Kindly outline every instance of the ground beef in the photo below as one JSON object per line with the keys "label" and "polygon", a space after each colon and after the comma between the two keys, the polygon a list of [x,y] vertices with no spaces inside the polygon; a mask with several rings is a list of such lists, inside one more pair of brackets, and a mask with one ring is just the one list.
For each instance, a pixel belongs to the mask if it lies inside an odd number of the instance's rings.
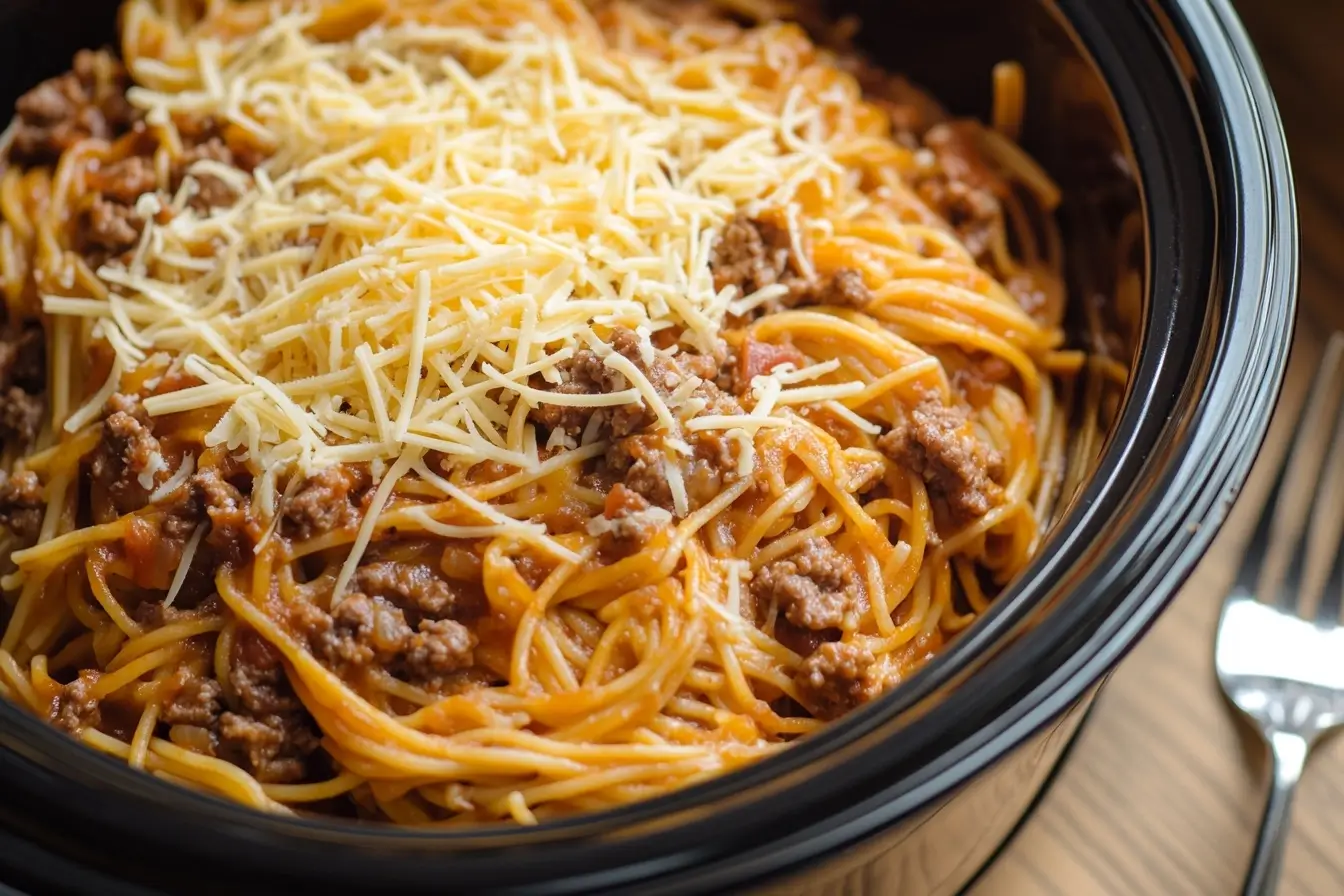
{"label": "ground beef", "polygon": [[78,678],[64,686],[53,705],[51,719],[59,727],[75,735],[86,728],[96,728],[101,722],[101,714],[98,699],[94,697],[92,692],[99,676],[98,672],[90,670],[80,671]]}
{"label": "ground beef", "polygon": [[823,282],[817,294],[816,304],[844,307],[864,308],[871,300],[872,296],[860,272],[851,268],[845,268],[837,271]]}
{"label": "ground beef", "polygon": [[75,240],[76,247],[96,266],[110,258],[122,255],[135,247],[139,241],[144,222],[132,206],[112,201],[96,195],[78,219]]}
{"label": "ground beef", "polygon": [[209,159],[224,163],[250,173],[264,161],[267,155],[266,151],[248,141],[245,133],[212,116],[202,116],[195,114],[174,115],[174,123],[184,146],[182,158],[174,168],[174,188],[179,185],[182,169],[181,160],[189,164],[200,159]]}
{"label": "ground beef", "polygon": [[78,142],[91,137],[110,140],[125,132],[139,115],[124,98],[129,81],[125,68],[109,52],[84,50],[75,55],[72,71],[41,83],[16,101],[17,122],[10,150],[10,158],[23,165],[54,164],[64,152]]}
{"label": "ground beef", "polygon": [[780,616],[775,619],[774,634],[775,640],[801,657],[808,657],[823,643],[839,640],[843,634],[839,629],[830,629],[816,631],[799,626],[789,621],[786,617]]}
{"label": "ground beef", "polygon": [[356,491],[365,484],[358,473],[348,466],[334,466],[321,471],[305,482],[300,488],[284,505],[282,511],[282,531],[287,535],[302,541],[330,531],[357,526],[362,516],[354,503],[358,498]]}
{"label": "ground beef", "polygon": [[220,756],[247,769],[262,783],[290,783],[304,780],[308,775],[308,758],[319,746],[320,738],[307,716],[291,715],[273,715],[251,716],[227,712],[220,717],[218,732]]}
{"label": "ground beef", "polygon": [[46,389],[46,375],[45,336],[42,326],[35,322],[27,322],[17,328],[10,327],[0,338],[0,386],[6,388],[17,387],[33,395],[41,395]]}
{"label": "ground beef", "polygon": [[[645,346],[635,333],[625,328],[618,328],[612,332],[611,343],[616,353],[630,361],[648,380],[658,394],[666,399],[686,376],[676,362],[657,352],[653,353],[650,360],[645,359]],[[612,437],[619,438],[641,431],[651,425],[655,414],[641,401],[613,408],[610,412],[610,433]],[[621,388],[628,386],[621,377]]]}
{"label": "ground beef", "polygon": [[755,313],[770,313],[787,308],[812,305],[836,305],[846,307],[863,307],[872,298],[860,273],[852,269],[842,269],[828,275],[809,275],[795,257],[787,230],[769,221],[749,218],[739,213],[728,221],[714,247],[711,264],[716,290],[734,286],[743,297],[775,284],[784,285],[788,291],[785,295],[762,303]]}
{"label": "ground beef", "polygon": [[473,664],[476,639],[472,632],[459,622],[446,620],[421,620],[416,633],[410,636],[405,647],[404,664],[411,680],[432,686],[450,674],[468,668]]}
{"label": "ground beef", "polygon": [[[712,387],[727,356],[727,347],[721,344],[713,354],[682,352],[672,356],[656,351],[646,360],[645,353],[648,347],[635,332],[625,328],[615,328],[609,340],[615,353],[624,357],[646,377],[664,400],[689,376],[698,376]],[[530,410],[529,419],[549,433],[559,430],[571,439],[576,439],[585,432],[594,416],[600,415],[599,437],[618,439],[641,432],[653,424],[655,417],[642,400],[613,408],[594,409],[542,404]],[[560,364],[562,383],[550,384],[538,376],[533,379],[533,387],[561,394],[603,394],[626,389],[630,386],[623,375],[606,365],[602,357],[587,349],[580,349],[574,357]]]}
{"label": "ground beef", "polygon": [[938,216],[948,223],[972,256],[982,263],[986,261],[997,230],[1003,225],[1000,198],[1009,192],[1006,183],[988,167],[977,149],[972,123],[952,123],[937,126],[924,135],[925,146],[933,153],[934,163],[915,177],[913,185],[917,194]]}
{"label": "ground beef", "polygon": [[477,608],[466,594],[461,593],[432,567],[426,564],[391,561],[377,561],[361,566],[356,573],[354,587],[371,597],[386,600],[406,610],[434,619],[474,612]]}
{"label": "ground beef", "polygon": [[[600,488],[608,489],[619,482],[655,506],[668,510],[675,508],[665,469],[669,456],[662,434],[639,434],[615,441],[587,481]],[[737,444],[722,431],[713,430],[690,434],[686,440],[693,452],[689,458],[677,452],[671,455],[680,466],[690,509],[694,510],[716,497],[725,487],[737,481]]]}
{"label": "ground beef", "polygon": [[663,522],[649,512],[653,507],[644,496],[622,483],[616,483],[609,492],[604,506],[604,518],[610,522],[610,528],[602,533],[599,544],[599,554],[610,559],[618,559],[635,554],[652,541],[660,529],[671,523],[664,514]]}
{"label": "ground beef", "polygon": [[[91,471],[95,485],[107,496],[117,514],[125,514],[143,507],[153,486],[165,480],[169,474],[159,441],[152,433],[152,422],[135,396],[114,394],[108,402],[102,428],[102,437],[93,455]],[[141,480],[142,476],[152,484],[148,489]]]}
{"label": "ground beef", "polygon": [[31,394],[14,385],[0,394],[0,437],[7,441],[14,441],[23,446],[31,445],[41,430],[45,407],[45,402],[40,396]]}
{"label": "ground beef", "polygon": [[737,453],[739,449],[738,443],[721,430],[710,430],[696,435],[689,440],[693,453],[689,461],[683,460],[681,465],[689,501],[692,509],[702,506],[715,498],[727,486],[739,480]]}
{"label": "ground beef", "polygon": [[814,538],[807,541],[794,553],[764,566],[753,577],[750,589],[757,607],[766,607],[773,603],[787,620],[797,626],[812,631],[844,628],[858,609],[862,598],[862,591],[858,574],[851,560],[836,550],[826,538]]}
{"label": "ground beef", "polygon": [[875,661],[871,652],[855,645],[841,642],[828,642],[822,644],[801,663],[794,679],[802,703],[817,717],[824,720],[834,719],[843,715],[874,695],[876,689],[866,679],[866,674]]}
{"label": "ground beef", "polygon": [[37,539],[45,514],[45,503],[42,485],[36,473],[29,471],[21,471],[9,476],[0,471],[0,525],[8,529],[23,542],[30,543]]}
{"label": "ground beef", "polygon": [[252,629],[241,626],[236,633],[230,656],[229,683],[235,695],[230,698],[232,710],[220,714],[215,732],[218,743],[217,755],[250,771],[262,782],[293,782],[308,778],[308,757],[318,748],[320,737],[313,721],[296,697],[286,676],[279,651]]}
{"label": "ground beef", "polygon": [[908,421],[895,427],[878,439],[877,446],[887,457],[920,476],[927,483],[931,493],[945,501],[948,509],[957,521],[966,521],[983,515],[1001,499],[1002,490],[995,480],[1003,474],[1003,457],[977,439],[964,409],[944,406],[934,400],[920,405],[911,411]]}
{"label": "ground beef", "polygon": [[602,477],[612,483],[619,482],[652,505],[671,510],[673,504],[672,493],[667,481],[665,467],[666,457],[663,436],[655,434],[629,436],[614,443],[603,459]]}
{"label": "ground beef", "polygon": [[775,226],[756,221],[738,213],[727,222],[714,247],[711,262],[716,291],[732,286],[736,287],[741,295],[749,295],[779,282],[791,269],[787,235]]}
{"label": "ground beef", "polygon": [[[667,453],[664,434],[649,432],[656,418],[642,401],[599,411],[543,405],[533,410],[530,418],[540,426],[560,428],[572,439],[592,425],[595,413],[600,413],[599,437],[611,440],[609,451],[585,471],[585,485],[607,492],[619,481],[653,505],[671,510],[674,501],[666,476]],[[704,405],[698,413],[717,414],[742,413],[742,406],[714,383],[731,355],[722,344],[711,354],[684,352],[672,356],[656,349],[647,357],[650,346],[629,329],[617,328],[611,335],[611,348],[637,368],[665,401],[691,376],[701,379],[689,396]],[[686,434],[685,440],[692,450],[691,456],[677,455],[692,507],[699,506],[719,493],[724,485],[735,480],[737,447],[719,431]],[[628,387],[624,377],[607,367],[595,353],[579,353],[564,370],[564,382],[558,386],[543,384],[537,386],[577,394],[604,393]]]}
{"label": "ground beef", "polygon": [[88,176],[88,187],[100,193],[107,199],[124,206],[133,206],[141,195],[155,191],[157,184],[157,175],[152,158],[140,154],[126,158],[100,169],[92,171]]}
{"label": "ground beef", "polygon": [[0,338],[0,438],[25,447],[31,445],[41,430],[45,409],[44,393],[46,384],[45,338],[41,325],[30,322],[17,327],[10,326]]}
{"label": "ground beef", "polygon": [[[670,458],[680,466],[691,511],[711,500],[737,479],[737,445],[722,430],[684,433],[684,442],[692,449],[689,457],[680,452],[669,452],[663,434],[641,431],[622,436],[623,432],[637,424],[642,428],[653,425],[653,418],[639,405],[641,417],[628,412],[625,426],[612,425],[612,444],[588,480],[605,491],[620,482],[655,506],[671,510],[674,504],[666,473],[666,464]],[[711,362],[717,368],[717,361],[705,362],[706,356],[683,353],[669,359],[659,356],[650,364],[643,366],[650,381],[666,398],[695,368],[707,373]],[[698,414],[741,414],[742,408],[735,398],[719,389],[714,383],[704,379],[690,394],[704,405]],[[622,341],[618,332],[616,346]]]}
{"label": "ground beef", "polygon": [[215,559],[236,565],[252,554],[260,526],[251,514],[249,503],[239,490],[221,477],[218,470],[208,469],[195,474],[191,480],[192,501],[200,506],[211,527],[205,537],[205,543],[213,549]]}
{"label": "ground beef", "polygon": [[301,705],[286,677],[280,652],[268,641],[251,628],[240,626],[236,632],[230,653],[229,683],[241,707],[254,714],[269,715],[292,713],[301,710]]}
{"label": "ground beef", "polygon": [[330,613],[313,604],[303,603],[291,608],[290,624],[306,638],[314,654],[343,675],[375,662],[381,665],[389,664],[404,652],[411,630],[401,610],[385,601],[372,598],[356,592],[345,595]]}
{"label": "ground beef", "polygon": [[201,142],[185,147],[182,155],[172,166],[171,189],[176,192],[187,175],[191,175],[196,184],[196,192],[187,202],[197,212],[204,213],[213,208],[230,206],[239,199],[236,191],[225,181],[209,173],[191,172],[191,167],[200,161],[208,160],[232,167],[240,167],[228,145],[216,134],[212,133]]}
{"label": "ground beef", "polygon": [[313,653],[338,674],[349,676],[370,665],[377,665],[410,682],[435,690],[441,690],[446,676],[470,668],[474,661],[475,636],[467,627],[452,619],[421,619],[413,630],[402,610],[385,600],[354,592],[344,596],[330,613],[314,604],[298,604],[290,610],[290,626],[306,639]]}
{"label": "ground beef", "polygon": [[683,352],[675,356],[675,361],[684,374],[697,377],[714,386],[721,392],[731,394],[740,394],[738,387],[739,350],[722,339],[717,339],[710,353],[699,353]]}
{"label": "ground beef", "polygon": [[197,673],[185,665],[180,665],[163,686],[160,720],[168,725],[189,725],[204,728],[211,728],[217,724],[221,708],[220,698],[223,690],[216,680]]}
{"label": "ground beef", "polygon": [[[629,387],[623,376],[605,365],[604,360],[596,353],[586,348],[578,350],[574,356],[558,365],[562,380],[559,384],[549,384],[539,377],[535,380],[537,387],[562,395],[604,394]],[[578,439],[583,433],[596,409],[549,404],[540,404],[529,411],[529,419],[549,432],[562,431],[571,439]]]}

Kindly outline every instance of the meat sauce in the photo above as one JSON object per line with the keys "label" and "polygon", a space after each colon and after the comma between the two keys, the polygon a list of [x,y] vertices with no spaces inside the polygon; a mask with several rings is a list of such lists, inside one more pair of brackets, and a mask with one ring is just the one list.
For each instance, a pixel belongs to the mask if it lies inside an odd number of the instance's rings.
{"label": "meat sauce", "polygon": [[[249,503],[250,476],[208,451],[173,493],[150,502],[183,461],[181,450],[168,446],[136,393],[111,397],[85,468],[96,523],[133,515],[120,547],[134,587],[149,592],[165,592],[193,536],[199,545],[173,608],[151,599],[132,609],[142,625],[159,626],[220,612],[213,585],[214,571],[249,562],[268,530]],[[476,550],[452,544],[397,557],[375,545],[338,601],[318,573],[281,621],[327,668],[352,681],[378,670],[431,693],[447,694],[499,678],[484,643],[492,624],[480,586],[480,558]],[[188,204],[199,212],[231,204],[238,198],[225,180],[192,169],[203,161],[252,171],[265,154],[236,131],[210,120],[178,122],[185,144],[162,183],[153,157],[159,148],[124,97],[129,78],[119,62],[106,53],[80,53],[70,73],[43,83],[20,99],[10,161],[23,165],[51,164],[76,142],[92,137],[130,149],[124,158],[86,172],[87,197],[71,221],[71,240],[92,266],[129,255],[145,227],[138,201],[148,192],[171,196],[192,177]],[[727,222],[710,258],[715,287],[746,296],[775,288],[707,352],[652,353],[676,340],[616,328],[606,349],[629,361],[665,400],[688,383],[704,414],[738,414],[750,407],[753,379],[809,359],[788,341],[766,343],[749,337],[746,327],[761,315],[810,306],[863,310],[873,299],[860,271],[848,268],[817,274],[799,262],[787,228],[776,218],[736,215]],[[556,449],[599,440],[609,446],[583,470],[582,484],[603,497],[600,557],[610,563],[647,548],[673,520],[697,509],[739,480],[738,445],[721,430],[689,431],[685,450],[674,450],[643,402],[608,409],[542,404],[529,410],[540,442]],[[217,680],[204,655],[185,659],[158,687],[160,733],[176,743],[228,760],[267,782],[306,782],[325,771],[317,727],[289,684],[282,655],[258,633],[239,623],[233,632],[226,680]],[[802,658],[794,681],[805,711],[830,720],[875,695],[873,654],[841,640],[867,609],[867,594],[855,564],[825,538],[813,538],[757,571],[749,585],[749,616]],[[926,482],[944,514],[961,521],[985,514],[1001,497],[1002,458],[975,435],[964,408],[925,403],[875,441],[879,451]],[[989,256],[1005,187],[981,160],[967,131],[900,96],[888,102],[893,124],[908,142],[926,147],[932,159],[913,184],[915,191],[981,261]],[[366,466],[327,468],[289,488],[278,506],[277,536],[299,542],[355,530],[367,509],[374,481]],[[0,435],[26,446],[37,438],[45,411],[46,361],[42,328],[34,321],[8,321],[0,331]],[[45,516],[44,486],[34,473],[0,477],[0,524],[23,544],[35,541]],[[583,347],[560,367],[558,383],[535,377],[532,386],[559,394],[607,394],[631,386],[597,351]],[[108,726],[106,708],[92,695],[99,673],[85,670],[62,687],[51,706],[52,721],[69,731]],[[1010,372],[992,364],[963,364],[959,389],[976,405]],[[679,465],[688,505],[681,507],[668,480],[668,463]],[[523,565],[518,572],[535,585],[546,572]]]}

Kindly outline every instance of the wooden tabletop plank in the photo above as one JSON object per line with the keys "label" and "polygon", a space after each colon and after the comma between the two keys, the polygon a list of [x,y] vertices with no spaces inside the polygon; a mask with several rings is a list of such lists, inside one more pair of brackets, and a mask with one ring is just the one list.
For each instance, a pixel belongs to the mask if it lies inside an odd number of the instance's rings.
{"label": "wooden tabletop plank", "polygon": [[[1215,544],[1168,611],[1118,669],[1102,694],[1069,760],[1039,808],[1003,856],[975,888],[972,896],[1094,896],[1214,896],[1237,893],[1249,858],[1266,788],[1267,759],[1262,745],[1226,708],[1213,672],[1212,649],[1218,612],[1296,418],[1329,330],[1344,327],[1344,167],[1338,157],[1344,142],[1344,4],[1290,0],[1243,0],[1237,4],[1267,68],[1283,114],[1297,181],[1303,239],[1302,304],[1293,356],[1280,411],[1251,480]],[[1281,892],[1285,896],[1344,894],[1344,737],[1325,742],[1312,755],[1294,809]]]}

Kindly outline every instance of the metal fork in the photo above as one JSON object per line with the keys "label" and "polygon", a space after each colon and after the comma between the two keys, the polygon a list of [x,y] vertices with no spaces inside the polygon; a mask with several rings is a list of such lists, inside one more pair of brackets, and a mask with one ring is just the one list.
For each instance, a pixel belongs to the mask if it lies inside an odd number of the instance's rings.
{"label": "metal fork", "polygon": [[[1330,472],[1344,462],[1344,420],[1337,397],[1344,360],[1344,334],[1336,333],[1330,339],[1293,439],[1293,446],[1282,464],[1221,614],[1215,651],[1216,674],[1228,699],[1256,725],[1268,745],[1273,762],[1269,795],[1243,892],[1247,896],[1275,893],[1280,875],[1292,799],[1311,747],[1324,733],[1344,723],[1344,629],[1338,620],[1344,583],[1344,548],[1335,543],[1333,565],[1322,589],[1311,589],[1306,581],[1310,545],[1319,541],[1323,525],[1338,533],[1340,513],[1325,496]],[[1292,501],[1284,499],[1286,481],[1313,468],[1314,495],[1310,515],[1293,527]],[[1278,584],[1265,585],[1272,536],[1290,525],[1283,537],[1292,553]],[[1322,458],[1318,448],[1328,433],[1330,440]]]}

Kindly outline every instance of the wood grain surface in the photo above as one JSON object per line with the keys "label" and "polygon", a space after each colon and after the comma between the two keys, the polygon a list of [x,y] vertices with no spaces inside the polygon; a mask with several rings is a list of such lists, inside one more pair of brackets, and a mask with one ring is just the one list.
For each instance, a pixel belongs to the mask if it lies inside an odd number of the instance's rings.
{"label": "wood grain surface", "polygon": [[[1297,181],[1303,242],[1302,302],[1290,371],[1277,419],[1253,477],[1214,546],[1174,604],[1120,667],[1103,693],[1068,762],[1038,810],[971,895],[1130,896],[1237,893],[1250,853],[1266,787],[1265,751],[1225,706],[1213,674],[1212,647],[1218,611],[1284,448],[1329,330],[1344,327],[1344,166],[1338,160],[1344,137],[1344,5],[1326,0],[1242,0],[1237,5],[1266,65],[1283,114]],[[1285,896],[1344,895],[1344,737],[1324,742],[1312,756],[1295,805],[1281,893]]]}

